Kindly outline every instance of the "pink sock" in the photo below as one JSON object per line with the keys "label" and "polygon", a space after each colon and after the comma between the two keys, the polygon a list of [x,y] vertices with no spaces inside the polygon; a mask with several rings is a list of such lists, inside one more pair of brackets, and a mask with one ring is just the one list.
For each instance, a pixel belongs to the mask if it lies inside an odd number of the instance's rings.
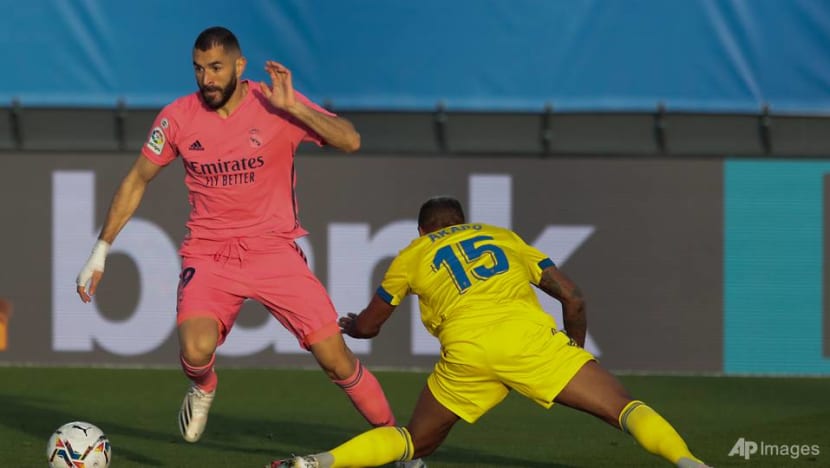
{"label": "pink sock", "polygon": [[375,376],[368,370],[364,368],[359,360],[357,360],[355,372],[351,377],[343,380],[334,380],[334,383],[341,387],[350,399],[355,407],[371,425],[376,427],[385,426],[394,426],[396,422],[390,406],[380,385]]}
{"label": "pink sock", "polygon": [[213,367],[215,360],[215,353],[206,365],[197,367],[192,365],[186,361],[184,357],[180,354],[180,361],[182,368],[189,379],[192,381],[202,390],[209,393],[214,391],[218,382],[218,377]]}

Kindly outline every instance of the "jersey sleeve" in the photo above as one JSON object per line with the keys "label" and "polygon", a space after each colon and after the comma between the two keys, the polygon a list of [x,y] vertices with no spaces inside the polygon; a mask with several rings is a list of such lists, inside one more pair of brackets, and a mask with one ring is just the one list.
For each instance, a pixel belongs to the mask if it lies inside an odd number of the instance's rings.
{"label": "jersey sleeve", "polygon": [[168,164],[176,158],[178,154],[178,150],[175,143],[178,130],[178,123],[174,117],[170,106],[166,106],[156,117],[149,134],[146,142],[142,148],[142,154],[152,162],[159,165],[164,166]]}
{"label": "jersey sleeve", "polygon": [[[337,115],[318,105],[299,92],[295,91],[295,98],[307,106],[314,110],[329,116],[335,116]],[[303,141],[313,142],[319,146],[323,146],[325,142],[322,137],[312,130],[310,128],[304,127],[306,132],[303,136]]]}
{"label": "jersey sleeve", "polygon": [[409,263],[404,251],[393,260],[376,292],[384,301],[393,306],[398,306],[410,291],[409,276]]}
{"label": "jersey sleeve", "polygon": [[544,253],[532,246],[527,244],[518,234],[512,233],[513,240],[516,247],[517,252],[521,258],[529,274],[530,280],[533,284],[538,285],[541,279],[541,274],[544,269],[550,266],[555,266],[555,263]]}

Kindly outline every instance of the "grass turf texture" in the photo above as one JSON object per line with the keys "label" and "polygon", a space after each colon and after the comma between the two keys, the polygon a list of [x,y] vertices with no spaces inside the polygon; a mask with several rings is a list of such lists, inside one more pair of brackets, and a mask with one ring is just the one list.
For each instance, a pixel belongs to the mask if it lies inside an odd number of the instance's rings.
{"label": "grass turf texture", "polygon": [[[293,453],[304,454],[327,449],[368,428],[341,391],[319,371],[219,369],[220,383],[205,435],[196,445],[181,440],[175,418],[188,383],[178,369],[113,369],[0,367],[0,466],[13,468],[46,467],[45,445],[54,428],[73,420],[85,420],[101,427],[113,443],[113,467],[260,467],[272,459]],[[783,466],[830,466],[830,380],[815,378],[760,378],[625,376],[620,378],[632,394],[661,412],[682,434],[694,452],[716,466],[778,467]],[[427,460],[430,467],[642,467],[670,465],[640,449],[631,438],[587,415],[557,405],[548,412],[513,393],[503,403],[472,426],[459,421],[442,448]],[[424,382],[426,373],[376,372],[400,420],[405,423]],[[754,456],[749,460],[727,455],[739,437],[769,444],[819,444],[821,452],[818,456]]]}

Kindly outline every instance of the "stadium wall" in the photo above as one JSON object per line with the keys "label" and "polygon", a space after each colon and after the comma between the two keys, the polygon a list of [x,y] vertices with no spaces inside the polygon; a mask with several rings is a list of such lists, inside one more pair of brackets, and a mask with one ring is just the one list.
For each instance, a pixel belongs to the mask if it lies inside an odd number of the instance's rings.
{"label": "stadium wall", "polygon": [[[822,301],[827,284],[823,270],[829,162],[806,160],[798,161],[700,158],[607,157],[507,158],[393,154],[364,156],[302,154],[297,159],[300,218],[311,233],[302,243],[314,270],[328,288],[340,313],[360,310],[367,302],[392,256],[416,236],[415,219],[420,202],[435,194],[453,194],[466,203],[469,219],[511,226],[531,243],[545,251],[582,286],[588,299],[590,347],[610,369],[651,372],[826,373],[830,370],[826,306]],[[188,210],[179,163],[173,164],[153,182],[141,207],[115,244],[100,291],[94,303],[83,305],[74,293],[74,278],[87,256],[115,188],[132,161],[132,153],[7,153],[0,156],[0,173],[5,174],[0,201],[3,228],[1,296],[6,296],[16,307],[8,325],[8,345],[0,354],[2,363],[134,365],[173,365],[178,361],[174,325],[178,262],[177,252]],[[314,363],[257,303],[248,302],[219,357],[223,366],[306,366]],[[372,365],[430,368],[438,352],[437,342],[420,328],[414,301],[406,300],[378,339],[350,343]],[[547,299],[542,303],[555,317],[561,313],[555,301]]]}
{"label": "stadium wall", "polygon": [[[0,341],[0,364],[177,365],[177,348],[173,331],[178,248],[188,210],[180,166],[175,165],[154,182],[141,209],[117,241],[100,294],[92,305],[82,305],[74,295],[74,277],[88,253],[116,186],[131,162],[160,106],[194,89],[190,63],[191,42],[204,27],[220,23],[236,31],[249,62],[247,78],[263,80],[262,62],[276,58],[292,68],[297,89],[353,121],[364,136],[360,156],[344,156],[306,147],[297,162],[302,220],[311,233],[302,244],[341,312],[357,311],[366,303],[390,258],[415,235],[414,214],[424,197],[447,192],[464,200],[472,219],[510,226],[548,253],[582,286],[589,298],[590,347],[611,369],[650,372],[830,374],[830,307],[827,296],[830,126],[829,6],[824,0],[695,1],[678,4],[652,0],[636,2],[511,1],[422,1],[416,5],[376,0],[359,2],[250,1],[230,10],[219,0],[205,0],[196,11],[188,2],[7,1],[6,15],[0,19],[0,39],[15,70],[0,85],[0,296],[13,302],[14,312]],[[223,366],[305,366],[314,364],[257,304],[248,302],[219,359]],[[406,302],[378,340],[350,343],[371,365],[430,367],[437,353],[436,341],[422,332],[413,302]],[[558,316],[558,304],[545,299],[546,309]]]}

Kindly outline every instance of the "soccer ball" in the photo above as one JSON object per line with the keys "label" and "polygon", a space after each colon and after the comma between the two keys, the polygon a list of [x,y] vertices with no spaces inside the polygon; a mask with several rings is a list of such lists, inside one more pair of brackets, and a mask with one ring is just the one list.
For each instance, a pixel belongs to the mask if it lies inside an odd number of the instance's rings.
{"label": "soccer ball", "polygon": [[49,439],[46,452],[49,468],[108,468],[111,460],[111,446],[107,437],[100,428],[87,422],[75,421],[63,425],[56,430]]}

